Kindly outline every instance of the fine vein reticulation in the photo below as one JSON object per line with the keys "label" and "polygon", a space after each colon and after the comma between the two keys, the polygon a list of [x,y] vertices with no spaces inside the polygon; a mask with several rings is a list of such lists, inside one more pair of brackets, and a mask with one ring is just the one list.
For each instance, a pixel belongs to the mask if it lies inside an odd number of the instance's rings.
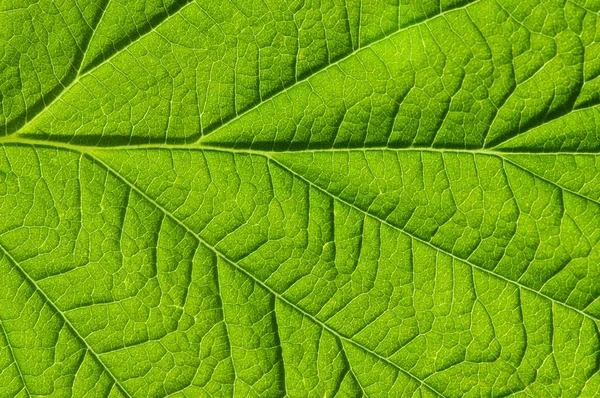
{"label": "fine vein reticulation", "polygon": [[460,0],[184,1],[174,0],[58,2],[43,0],[34,3],[12,0],[0,8],[0,397],[359,397],[363,396],[424,397],[595,397],[600,392],[600,107],[600,0]]}

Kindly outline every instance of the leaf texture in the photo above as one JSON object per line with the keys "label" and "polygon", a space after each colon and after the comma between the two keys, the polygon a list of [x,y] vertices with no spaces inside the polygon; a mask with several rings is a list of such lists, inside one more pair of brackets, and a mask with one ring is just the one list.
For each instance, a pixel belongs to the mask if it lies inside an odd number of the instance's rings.
{"label": "leaf texture", "polygon": [[0,8],[0,397],[594,397],[600,393],[600,0],[463,0],[179,1],[9,1]]}

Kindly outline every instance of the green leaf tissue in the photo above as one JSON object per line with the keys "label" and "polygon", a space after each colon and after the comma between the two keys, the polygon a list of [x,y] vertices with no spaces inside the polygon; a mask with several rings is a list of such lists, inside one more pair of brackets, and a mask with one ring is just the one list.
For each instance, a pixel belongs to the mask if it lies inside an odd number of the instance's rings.
{"label": "green leaf tissue", "polygon": [[600,0],[5,0],[0,3],[0,398],[59,397],[163,398],[244,397],[271,398],[396,397],[600,397]]}

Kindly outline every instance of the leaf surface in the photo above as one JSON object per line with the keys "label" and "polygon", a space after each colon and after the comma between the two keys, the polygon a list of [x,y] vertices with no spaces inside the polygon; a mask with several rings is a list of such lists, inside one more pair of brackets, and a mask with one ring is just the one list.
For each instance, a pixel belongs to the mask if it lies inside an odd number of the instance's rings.
{"label": "leaf surface", "polygon": [[23,2],[14,0],[0,6],[0,357],[0,396],[105,397],[414,397],[596,396],[600,390],[600,137],[600,2],[596,0],[479,0],[167,1]]}

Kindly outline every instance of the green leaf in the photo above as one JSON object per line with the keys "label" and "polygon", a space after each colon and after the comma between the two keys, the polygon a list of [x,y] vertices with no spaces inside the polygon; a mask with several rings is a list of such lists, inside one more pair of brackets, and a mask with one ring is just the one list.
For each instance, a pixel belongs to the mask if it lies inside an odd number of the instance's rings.
{"label": "green leaf", "polygon": [[597,396],[600,390],[600,0],[364,0],[96,1],[8,0],[0,8],[0,397],[330,397]]}

